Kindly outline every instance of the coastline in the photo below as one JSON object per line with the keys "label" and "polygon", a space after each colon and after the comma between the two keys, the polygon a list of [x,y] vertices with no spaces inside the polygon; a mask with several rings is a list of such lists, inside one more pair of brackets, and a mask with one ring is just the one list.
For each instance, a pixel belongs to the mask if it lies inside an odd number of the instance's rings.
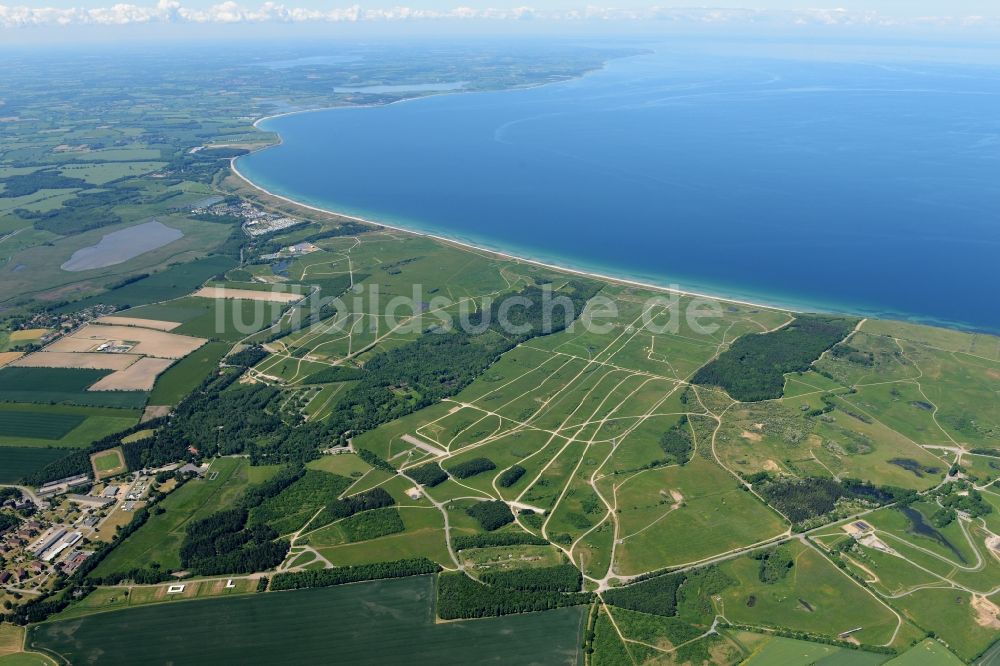
{"label": "coastline", "polygon": [[[521,262],[555,271],[603,281],[609,283],[647,289],[653,291],[766,309],[776,311],[796,313],[807,311],[790,305],[771,304],[712,293],[689,291],[638,280],[620,277],[530,258],[511,252],[493,249],[455,238],[420,230],[409,228],[310,204],[276,193],[256,183],[242,173],[237,166],[238,157],[230,158],[230,169],[234,175],[253,189],[269,196],[302,208],[369,225],[377,226],[455,246],[470,251],[484,253],[506,260]],[[256,130],[263,131],[261,124],[270,120],[289,116],[333,110],[382,107],[446,95],[470,94],[485,91],[471,90],[453,90],[415,96],[384,103],[375,103],[356,105],[341,105],[281,112],[261,117],[251,124]],[[612,60],[606,60],[598,67],[587,71],[578,76],[556,81],[550,81],[515,87],[508,90],[521,90],[564,83],[582,78],[594,72],[606,69]],[[273,132],[277,137],[277,142],[250,152],[250,154],[281,146],[285,140],[279,132]],[[623,58],[640,57],[647,52],[640,52]]]}
{"label": "coastline", "polygon": [[[350,213],[338,209],[339,203],[313,199],[315,204],[277,193],[281,182],[267,186],[257,183],[240,170],[236,158],[230,159],[230,169],[236,177],[257,192],[301,208],[369,225],[375,225],[401,233],[430,239],[456,247],[506,260],[528,264],[567,274],[664,293],[792,313],[814,312],[903,321],[913,324],[996,336],[998,331],[963,320],[938,318],[932,315],[811,298],[807,295],[763,293],[741,287],[739,283],[728,285],[695,280],[690,289],[685,289],[667,276],[631,271],[623,266],[607,266],[586,261],[574,264],[574,258],[555,255],[543,250],[536,254],[532,248],[514,244],[497,242],[471,234],[467,236],[452,230],[442,230],[420,220],[394,219],[390,224],[380,220],[380,212],[363,210]],[[356,105],[334,105],[326,107],[285,111],[261,117],[253,122],[253,128],[263,131],[262,124],[269,120],[300,114],[347,109],[384,107],[441,96],[493,91],[471,90],[454,90],[410,97],[382,103],[378,102]],[[569,83],[606,69],[619,59],[641,57],[644,52],[604,61],[601,66],[570,78],[515,87],[509,90],[528,89]],[[255,149],[250,154],[284,145],[284,138],[280,132],[272,130],[276,142]]]}
{"label": "coastline", "polygon": [[[384,223],[380,221],[308,204],[274,192],[254,182],[243,174],[236,165],[238,157],[230,158],[230,169],[238,178],[252,188],[266,195],[305,209],[314,211],[369,225],[381,227],[406,234],[430,239],[470,251],[488,254],[501,259],[532,265],[550,270],[593,279],[609,283],[641,288],[658,292],[674,294],[684,297],[697,298],[782,312],[798,313],[804,311],[790,307],[764,303],[707,293],[684,290],[642,281],[619,277],[529,258],[508,252],[489,248],[465,241],[429,232]],[[330,109],[313,109],[313,110],[293,112],[262,118],[259,122],[275,117]],[[282,137],[278,134],[279,142],[262,150],[281,145]],[[330,107],[334,108],[356,108],[354,107]],[[410,100],[400,100],[396,103]]]}

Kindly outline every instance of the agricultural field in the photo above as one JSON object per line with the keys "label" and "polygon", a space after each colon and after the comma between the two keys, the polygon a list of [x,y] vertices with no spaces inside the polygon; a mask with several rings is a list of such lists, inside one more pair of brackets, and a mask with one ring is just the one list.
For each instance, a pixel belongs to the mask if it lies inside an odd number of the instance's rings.
{"label": "agricultural field", "polygon": [[101,370],[74,368],[26,367],[5,367],[0,370],[0,402],[19,403],[63,404],[85,406],[121,408],[141,408],[145,403],[148,394],[143,391],[91,391],[89,387],[114,373],[109,370]]}
{"label": "agricultural field", "polygon": [[170,367],[157,378],[149,397],[149,405],[174,405],[191,392],[210,374],[218,368],[218,363],[229,350],[229,346],[222,342],[210,342]]}
{"label": "agricultural field", "polygon": [[221,578],[208,580],[194,580],[186,582],[181,592],[170,592],[170,584],[139,586],[133,586],[129,588],[105,587],[88,596],[85,601],[56,616],[57,620],[70,619],[107,611],[128,609],[155,604],[171,603],[250,594],[256,592],[258,583],[252,578]]}
{"label": "agricultural field", "polygon": [[134,318],[181,322],[180,326],[171,330],[171,334],[221,341],[233,344],[270,325],[279,317],[285,304],[278,302],[271,302],[246,299],[225,299],[203,298],[188,295],[164,302],[123,311],[122,315]]}
{"label": "agricultural field", "polygon": [[[164,663],[206,664],[257,661],[323,662],[336,653],[339,659],[352,664],[385,664],[412,660],[417,649],[421,658],[437,664],[468,664],[469,660],[513,663],[578,664],[583,611],[577,608],[473,621],[435,624],[433,606],[434,578],[426,576],[393,581],[382,581],[332,588],[154,605],[121,612],[108,612],[44,624],[31,629],[28,647],[49,651],[73,663],[85,662],[110,664],[149,660],[149,655],[161,655]],[[127,631],[130,641],[117,640]],[[389,616],[384,613],[385,608],[395,609]]]}
{"label": "agricultural field", "polygon": [[135,424],[139,418],[138,410],[100,407],[17,403],[0,403],[0,446],[82,448],[109,434],[121,431]]}
{"label": "agricultural field", "polygon": [[53,462],[61,459],[73,452],[68,449],[56,448],[5,446],[0,446],[0,483],[16,483],[23,477]]}
{"label": "agricultural field", "polygon": [[46,655],[36,652],[26,652],[23,648],[25,637],[25,628],[5,623],[0,626],[0,666],[53,666],[56,662]]}
{"label": "agricultural field", "polygon": [[[231,268],[236,263],[232,258],[220,255],[214,255],[184,263],[177,263],[143,278],[113,288],[99,296],[91,296],[74,303],[72,307],[77,308],[103,303],[119,306],[136,306],[170,300],[182,297],[192,292],[208,279]],[[71,305],[63,308],[70,309]]]}

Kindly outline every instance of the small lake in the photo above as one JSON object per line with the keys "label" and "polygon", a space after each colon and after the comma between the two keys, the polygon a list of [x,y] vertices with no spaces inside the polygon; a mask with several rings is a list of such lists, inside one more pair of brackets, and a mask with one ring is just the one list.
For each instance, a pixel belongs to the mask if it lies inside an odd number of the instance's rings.
{"label": "small lake", "polygon": [[961,552],[940,532],[928,523],[921,512],[909,506],[900,507],[900,511],[907,517],[910,522],[910,526],[909,531],[913,534],[934,540],[952,552],[955,556],[962,564],[966,564],[967,560]]}
{"label": "small lake", "polygon": [[122,263],[155,249],[162,247],[183,237],[184,233],[180,230],[167,226],[156,220],[147,222],[104,235],[97,244],[77,250],[61,267],[65,271],[75,272],[102,268]]}

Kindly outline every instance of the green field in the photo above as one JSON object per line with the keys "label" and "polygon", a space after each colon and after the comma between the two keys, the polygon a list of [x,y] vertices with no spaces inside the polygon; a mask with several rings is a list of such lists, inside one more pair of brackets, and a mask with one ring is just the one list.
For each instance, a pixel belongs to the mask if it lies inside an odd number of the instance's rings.
{"label": "green field", "polygon": [[95,472],[96,479],[102,479],[120,474],[128,470],[120,446],[113,449],[95,454],[91,457],[92,464]]}
{"label": "green field", "polygon": [[[71,448],[83,448],[107,435],[124,430],[134,425],[141,415],[138,410],[70,405],[57,405],[14,403],[0,403],[0,423],[13,423],[21,434],[17,435],[13,429],[9,430],[0,425],[0,446],[45,447],[53,446]],[[78,425],[54,439],[40,438],[39,434],[48,430],[50,435],[54,435],[47,423],[67,424],[71,421],[79,421]],[[25,431],[25,426],[31,427]]]}
{"label": "green field", "polygon": [[964,663],[937,641],[933,639],[927,639],[886,663],[890,666],[958,666]]}
{"label": "green field", "polygon": [[78,603],[53,618],[59,620],[70,619],[103,612],[129,609],[153,604],[178,603],[215,597],[237,596],[255,593],[257,589],[257,581],[250,578],[235,578],[231,587],[227,585],[230,579],[191,580],[185,583],[184,592],[168,595],[169,583],[158,585],[135,586],[128,590],[117,587],[99,587]]}
{"label": "green field", "polygon": [[221,342],[209,342],[173,365],[158,377],[149,397],[149,405],[174,405],[196,388],[209,374],[218,368],[218,363],[229,350],[229,345]]}
{"label": "green field", "polygon": [[577,665],[584,610],[577,608],[445,624],[434,624],[434,577],[423,577],[223,599],[168,604],[106,613],[40,625],[30,631],[28,647],[54,652],[73,663],[116,664],[141,662],[150,664],[283,663],[327,663],[334,654],[337,662],[355,664],[424,663],[461,665],[479,663]]}
{"label": "green field", "polygon": [[758,575],[759,561],[746,557],[733,559],[720,567],[737,582],[722,593],[726,616],[732,621],[752,625],[768,624],[835,637],[841,632],[861,627],[853,636],[865,644],[878,645],[890,642],[898,624],[897,618],[890,609],[811,548],[796,543],[786,546],[795,564],[783,579],[770,584],[761,582]]}
{"label": "green field", "polygon": [[[277,468],[253,468],[253,473],[245,460],[238,458],[220,458],[215,460],[205,478],[190,481],[169,495],[160,505],[166,512],[151,517],[135,534],[116,548],[95,570],[94,575],[99,577],[136,568],[147,567],[154,562],[159,563],[164,570],[180,567],[179,548],[184,537],[186,524],[220,510],[231,507],[251,482],[251,478],[258,482],[264,479],[267,472],[273,473]],[[214,480],[210,480],[216,471],[218,475]]]}
{"label": "green field", "polygon": [[[227,256],[215,255],[182,264],[173,265],[136,282],[112,290],[100,295],[87,298],[63,309],[73,310],[99,303],[134,306],[179,298],[198,288],[201,284],[213,276],[224,272],[235,265],[235,261]],[[140,316],[130,312],[128,316]]]}
{"label": "green field", "polygon": [[173,329],[173,333],[224,341],[234,343],[268,326],[280,315],[283,305],[279,303],[241,299],[219,299],[188,296],[161,303],[143,306],[125,311],[122,316],[182,322],[182,326]]}
{"label": "green field", "polygon": [[72,451],[68,449],[58,448],[22,447],[0,446],[0,483],[15,483],[28,474],[38,470],[53,462],[69,455]]}
{"label": "green field", "polygon": [[[749,657],[741,663],[746,666],[811,666],[815,664],[821,664],[829,666],[876,666],[885,662],[889,659],[888,655],[853,650],[831,645],[809,642],[776,636],[766,637],[763,644],[755,648]],[[735,639],[739,641],[741,637],[736,635]]]}
{"label": "green field", "polygon": [[87,388],[110,373],[111,371],[69,368],[47,368],[10,367],[0,369],[0,402],[15,402],[57,404],[70,404],[86,406],[126,408],[140,408],[145,404],[148,393],[140,391],[88,391]]}
{"label": "green field", "polygon": [[32,410],[1,410],[0,415],[0,438],[26,438],[50,440],[58,440],[62,438],[85,421],[86,416],[70,413],[53,413],[48,411]]}
{"label": "green field", "polygon": [[108,162],[104,163],[93,163],[73,164],[62,167],[59,172],[66,177],[79,178],[91,184],[102,185],[111,181],[126,177],[143,175],[161,168],[167,164],[163,162]]}

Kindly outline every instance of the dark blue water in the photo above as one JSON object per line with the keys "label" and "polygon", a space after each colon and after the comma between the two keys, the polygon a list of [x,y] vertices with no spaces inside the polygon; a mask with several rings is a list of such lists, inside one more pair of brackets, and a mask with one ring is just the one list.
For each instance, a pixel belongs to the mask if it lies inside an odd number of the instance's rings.
{"label": "dark blue water", "polygon": [[331,110],[270,119],[262,127],[281,133],[283,145],[240,159],[239,169],[259,185],[302,201],[569,266],[690,289],[801,307],[902,317],[1000,332],[1000,94],[1000,69],[983,66],[888,62],[839,62],[664,51],[612,62],[603,70],[569,82],[521,90],[443,95],[380,107]]}

